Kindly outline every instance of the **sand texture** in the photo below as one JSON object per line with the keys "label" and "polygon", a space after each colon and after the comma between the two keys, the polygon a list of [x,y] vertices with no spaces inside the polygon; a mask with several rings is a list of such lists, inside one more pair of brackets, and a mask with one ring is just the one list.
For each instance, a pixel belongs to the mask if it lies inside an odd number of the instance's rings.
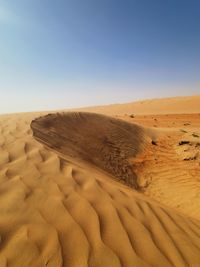
{"label": "sand texture", "polygon": [[[87,113],[55,113],[48,115],[44,113],[28,113],[0,115],[0,247],[0,267],[99,267],[129,267],[142,266],[163,267],[167,266],[188,267],[200,267],[200,114],[172,114],[166,109],[165,114],[149,115],[154,113],[149,107],[144,115],[134,115],[132,111],[125,115],[119,109],[113,117]],[[184,104],[179,103],[184,111]],[[93,112],[98,112],[94,107]]]}

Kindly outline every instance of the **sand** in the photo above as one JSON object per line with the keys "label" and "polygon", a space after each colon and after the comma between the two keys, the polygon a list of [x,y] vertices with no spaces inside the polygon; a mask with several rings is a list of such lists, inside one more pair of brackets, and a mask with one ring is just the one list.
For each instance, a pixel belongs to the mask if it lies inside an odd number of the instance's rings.
{"label": "sand", "polygon": [[[26,267],[33,266],[96,267],[171,266],[200,266],[200,114],[200,105],[190,111],[180,97],[171,101],[177,103],[177,111],[167,109],[161,114],[153,115],[152,106],[145,106],[145,116],[132,111],[126,115],[119,109],[112,118],[86,113],[54,114],[45,117],[46,113],[27,113],[4,115],[0,116],[0,238],[1,242],[0,259],[0,267]],[[187,97],[189,102],[195,102],[198,97]],[[163,108],[164,98],[159,105]],[[93,112],[98,112],[98,108],[93,108]],[[170,99],[166,99],[166,107]]]}
{"label": "sand", "polygon": [[187,96],[181,97],[165,98],[151,99],[128,103],[122,104],[116,104],[108,105],[104,106],[92,107],[77,109],[75,110],[82,111],[93,112],[100,113],[113,116],[118,115],[135,114],[139,115],[150,114],[183,114],[200,113],[200,95],[193,96]]}

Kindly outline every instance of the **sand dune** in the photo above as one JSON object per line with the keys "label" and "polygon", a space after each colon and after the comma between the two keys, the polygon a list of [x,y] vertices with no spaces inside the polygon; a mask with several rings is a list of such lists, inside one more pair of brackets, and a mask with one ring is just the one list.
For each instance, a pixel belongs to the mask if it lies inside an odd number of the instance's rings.
{"label": "sand dune", "polygon": [[[5,267],[41,267],[45,266],[60,267],[97,267],[170,266],[187,266],[196,267],[200,266],[200,196],[199,181],[200,177],[199,146],[200,135],[198,115],[177,115],[137,116],[133,118],[128,116],[120,116],[128,122],[91,114],[55,114],[44,117],[45,113],[28,113],[26,114],[0,115],[0,235],[1,239],[0,266]],[[127,165],[132,175],[127,179],[127,169],[123,170]],[[31,122],[36,139],[32,137]],[[135,182],[123,184],[131,179]],[[120,161],[115,160],[119,157]]]}
{"label": "sand dune", "polygon": [[135,114],[139,115],[140,114],[179,114],[196,113],[200,113],[200,95],[194,95],[196,96],[175,97],[167,98],[142,100],[140,101],[122,104],[116,104],[104,106],[91,107],[79,109],[75,109],[78,111],[84,111],[91,112],[100,113],[108,115],[116,115]]}

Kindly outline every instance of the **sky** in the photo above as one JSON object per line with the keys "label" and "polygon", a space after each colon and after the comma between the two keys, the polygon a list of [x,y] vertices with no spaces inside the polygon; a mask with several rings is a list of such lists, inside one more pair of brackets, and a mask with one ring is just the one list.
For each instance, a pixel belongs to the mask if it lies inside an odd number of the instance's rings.
{"label": "sky", "polygon": [[169,0],[165,1],[159,0],[39,0],[0,0],[0,113],[58,109],[116,103],[130,102],[142,99],[184,95],[200,94],[200,18],[199,14],[200,0]]}

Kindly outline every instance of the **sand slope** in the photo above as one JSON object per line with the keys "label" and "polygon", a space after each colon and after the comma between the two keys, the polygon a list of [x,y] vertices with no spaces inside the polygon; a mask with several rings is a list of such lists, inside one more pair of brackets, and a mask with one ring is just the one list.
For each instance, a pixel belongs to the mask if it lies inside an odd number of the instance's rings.
{"label": "sand slope", "polygon": [[[132,129],[139,129],[138,133],[142,133],[140,141],[147,140],[144,147],[140,148],[130,159],[137,177],[137,182],[141,188],[141,192],[122,184],[106,170],[101,170],[102,166],[95,167],[94,162],[85,163],[79,160],[77,155],[63,155],[58,146],[54,146],[49,149],[34,139],[30,127],[31,121],[40,115],[31,113],[29,114],[5,115],[0,117],[0,234],[1,238],[0,261],[0,266],[15,267],[42,266],[60,267],[79,267],[121,266],[125,267],[142,266],[192,266],[196,267],[200,266],[200,225],[198,209],[199,197],[199,163],[198,158],[191,160],[183,160],[194,156],[194,151],[198,152],[198,138],[191,134],[198,134],[198,127],[194,129],[188,125],[172,131],[139,128],[134,125]],[[190,143],[179,145],[179,142],[187,139]],[[150,124],[154,119],[143,118]],[[158,169],[156,165],[154,155],[157,155]],[[137,118],[124,118],[131,122]],[[179,172],[175,172],[177,166],[181,166]],[[170,170],[176,174],[170,178]],[[150,143],[153,138],[157,145]],[[176,127],[179,127],[177,117]],[[161,123],[159,119],[155,124]],[[187,131],[182,133],[180,129]],[[98,161],[102,158],[98,155]],[[150,175],[152,179],[147,179]]]}

